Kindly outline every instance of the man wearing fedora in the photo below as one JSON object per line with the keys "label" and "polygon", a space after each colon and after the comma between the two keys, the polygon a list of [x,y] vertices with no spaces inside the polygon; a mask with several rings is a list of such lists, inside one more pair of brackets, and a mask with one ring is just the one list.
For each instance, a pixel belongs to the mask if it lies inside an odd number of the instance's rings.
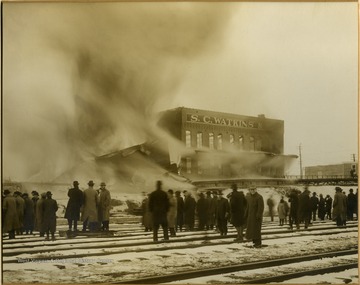
{"label": "man wearing fedora", "polygon": [[74,231],[77,231],[77,223],[80,218],[80,209],[83,203],[83,193],[79,188],[79,182],[74,180],[73,184],[73,188],[69,189],[68,192],[69,201],[68,201],[65,213],[65,217],[68,222],[69,230],[71,232],[73,223],[74,223]]}
{"label": "man wearing fedora", "polygon": [[58,206],[56,200],[52,199],[52,194],[50,191],[46,192],[46,199],[43,201],[42,206],[42,213],[44,230],[46,234],[46,236],[45,240],[49,240],[49,235],[51,232],[51,239],[55,241],[56,221],[56,213],[58,209]]}
{"label": "man wearing fedora", "polygon": [[99,220],[102,224],[101,228],[104,232],[109,230],[109,222],[111,203],[111,197],[110,192],[107,188],[106,190],[106,185],[103,181],[100,185],[99,207],[98,212],[99,216]]}
{"label": "man wearing fedora", "polygon": [[91,179],[88,183],[89,187],[85,190],[84,191],[84,201],[82,215],[81,219],[83,222],[83,227],[82,231],[86,231],[87,225],[88,227],[91,232],[96,231],[98,220],[98,214],[97,210],[98,204],[98,195],[97,191],[93,188],[94,184],[94,183]]}

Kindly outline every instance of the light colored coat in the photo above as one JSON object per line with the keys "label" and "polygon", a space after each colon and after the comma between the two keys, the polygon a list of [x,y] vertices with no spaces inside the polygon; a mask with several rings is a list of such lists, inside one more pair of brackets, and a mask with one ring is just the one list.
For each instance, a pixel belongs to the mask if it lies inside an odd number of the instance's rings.
{"label": "light colored coat", "polygon": [[285,202],[280,202],[278,205],[277,209],[278,213],[279,220],[280,219],[285,219],[287,214],[286,211]]}
{"label": "light colored coat", "polygon": [[169,195],[169,209],[167,213],[167,217],[168,225],[169,228],[175,228],[177,217],[177,200],[175,196]]}
{"label": "light colored coat", "polygon": [[84,201],[81,218],[82,221],[86,221],[88,218],[88,222],[98,222],[98,214],[97,209],[99,201],[98,202],[98,194],[95,189],[89,187],[88,189],[84,190]]}
{"label": "light colored coat", "polygon": [[99,201],[99,206],[98,210],[99,216],[99,220],[100,222],[105,221],[109,221],[110,216],[111,202],[111,195],[109,191],[110,190],[104,189],[102,190],[100,190]]}
{"label": "light colored coat", "polygon": [[346,201],[346,197],[343,193],[339,192],[337,192],[334,197],[333,204],[333,220],[337,220],[335,219],[339,216],[341,219],[342,220],[346,220],[346,206],[347,208]]}
{"label": "light colored coat", "polygon": [[3,200],[3,212],[4,216],[3,227],[3,232],[5,233],[14,230],[18,229],[20,227],[19,222],[17,211],[16,199],[12,196],[7,195]]}

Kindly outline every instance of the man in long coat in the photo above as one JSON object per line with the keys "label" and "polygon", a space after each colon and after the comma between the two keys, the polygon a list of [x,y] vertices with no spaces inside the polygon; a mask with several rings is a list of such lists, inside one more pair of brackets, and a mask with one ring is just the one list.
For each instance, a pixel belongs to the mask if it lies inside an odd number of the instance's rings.
{"label": "man in long coat", "polygon": [[84,202],[83,206],[81,219],[83,222],[83,227],[82,231],[86,231],[87,226],[89,226],[89,230],[93,232],[94,231],[96,231],[96,229],[98,221],[98,212],[97,210],[99,202],[98,195],[97,191],[93,188],[94,184],[94,183],[91,179],[88,183],[89,188],[87,188],[84,192]]}
{"label": "man in long coat", "polygon": [[102,224],[102,225],[101,229],[104,231],[108,231],[109,229],[109,223],[111,204],[111,196],[110,192],[107,188],[106,190],[106,185],[103,181],[100,185],[100,190],[99,207],[98,211],[99,215],[99,220]]}
{"label": "man in long coat", "polygon": [[233,241],[242,241],[243,239],[243,233],[244,227],[246,223],[245,214],[247,203],[245,196],[243,192],[238,192],[236,183],[232,185],[232,187],[233,192],[231,194],[230,200],[230,204],[231,222],[235,228],[237,232],[237,238]]}
{"label": "man in long coat", "polygon": [[216,224],[216,215],[217,201],[217,197],[214,196],[217,194],[213,193],[214,197],[211,196],[211,191],[207,191],[206,195],[208,196],[206,198],[208,206],[207,211],[207,216],[206,229],[208,230],[212,230]]}
{"label": "man in long coat", "polygon": [[226,236],[228,231],[228,229],[227,225],[230,214],[230,209],[229,202],[225,197],[224,199],[222,191],[219,191],[218,194],[219,196],[217,204],[217,208],[216,213],[218,230],[219,230],[221,236]]}
{"label": "man in long coat", "polygon": [[169,189],[168,192],[169,205],[169,209],[167,213],[167,217],[168,225],[171,237],[175,237],[176,235],[175,229],[177,216],[177,200],[175,196],[174,198],[174,193],[172,189]]}
{"label": "man in long coat", "polygon": [[44,237],[45,234],[43,216],[43,202],[45,201],[46,197],[46,192],[41,193],[41,198],[37,201],[36,206],[36,218],[37,228],[39,232],[40,236],[40,237]]}
{"label": "man in long coat", "polygon": [[199,196],[199,200],[197,201],[196,208],[199,222],[198,226],[198,230],[204,230],[205,228],[207,217],[207,205],[208,207],[207,201],[205,198],[205,197],[204,193],[200,193]]}
{"label": "man in long coat", "polygon": [[289,217],[289,222],[290,230],[293,230],[293,224],[295,224],[296,228],[299,229],[300,229],[299,222],[299,218],[298,216],[299,212],[298,207],[299,209],[299,196],[297,192],[299,190],[296,190],[292,189],[289,195],[290,208]]}
{"label": "man in long coat", "polygon": [[145,228],[145,231],[152,231],[153,225],[152,213],[150,212],[149,207],[149,198],[147,193],[145,192],[143,192],[144,198],[142,202],[142,207],[141,205],[142,211],[142,223]]}
{"label": "man in long coat", "polygon": [[189,192],[185,192],[184,209],[184,223],[187,230],[192,231],[194,230],[195,216],[196,206],[196,202],[195,200]]}
{"label": "man in long coat", "polygon": [[257,193],[256,187],[249,188],[250,195],[247,195],[247,207],[246,212],[247,220],[246,239],[253,241],[253,246],[257,248],[261,247],[261,230],[264,208],[264,200],[262,196],[258,193]]}
{"label": "man in long coat", "polygon": [[25,206],[24,211],[24,230],[26,234],[33,234],[35,216],[34,209],[34,204],[32,199],[30,199],[27,193],[25,193],[21,196],[23,197]]}
{"label": "man in long coat", "polygon": [[305,228],[306,229],[308,228],[310,221],[311,216],[311,212],[310,195],[309,197],[310,192],[307,187],[305,187],[303,192],[299,195],[299,204],[298,213],[299,223],[300,223],[304,222]]}
{"label": "man in long coat", "polygon": [[15,191],[13,195],[16,201],[16,204],[17,214],[19,221],[19,227],[16,231],[17,234],[23,234],[24,228],[24,219],[25,203],[24,199],[21,196],[21,192],[19,191]]}
{"label": "man in long coat", "polygon": [[181,194],[180,191],[176,191],[175,193],[177,201],[177,215],[176,230],[178,230],[182,231],[183,226],[184,222],[184,201],[180,194]]}
{"label": "man in long coat", "polygon": [[335,187],[335,191],[336,191],[333,202],[333,219],[334,221],[335,219],[337,227],[346,225],[346,207],[347,209],[346,202],[346,197],[342,192],[342,188],[338,187]]}
{"label": "man in long coat", "polygon": [[79,188],[79,182],[74,180],[73,184],[73,188],[69,189],[67,194],[69,198],[66,209],[64,218],[65,217],[67,219],[69,228],[69,232],[70,230],[71,232],[73,223],[74,223],[74,231],[77,231],[77,223],[80,219],[80,209],[83,203],[83,193]]}
{"label": "man in long coat", "polygon": [[333,220],[332,219],[332,204],[333,200],[330,195],[327,195],[325,199],[325,207],[326,215],[327,219]]}
{"label": "man in long coat", "polygon": [[56,213],[58,209],[58,206],[56,200],[52,199],[52,194],[50,191],[46,192],[46,199],[43,201],[42,206],[42,214],[44,230],[46,234],[46,236],[45,240],[49,240],[49,235],[51,232],[51,239],[55,241],[56,221]]}
{"label": "man in long coat", "polygon": [[313,196],[310,199],[311,210],[312,216],[312,220],[315,221],[316,219],[316,214],[318,209],[319,201],[318,197],[316,196],[316,192],[313,192]]}
{"label": "man in long coat", "polygon": [[3,220],[2,231],[5,233],[9,232],[9,239],[15,239],[15,231],[20,227],[17,211],[16,199],[12,196],[10,191],[6,188],[4,191],[4,196],[2,205],[3,215]]}
{"label": "man in long coat", "polygon": [[156,242],[158,241],[158,231],[161,224],[164,236],[164,241],[169,240],[168,231],[167,213],[169,209],[169,201],[168,196],[166,192],[162,190],[162,181],[157,181],[156,190],[149,194],[149,209],[152,213],[153,217],[153,241]]}

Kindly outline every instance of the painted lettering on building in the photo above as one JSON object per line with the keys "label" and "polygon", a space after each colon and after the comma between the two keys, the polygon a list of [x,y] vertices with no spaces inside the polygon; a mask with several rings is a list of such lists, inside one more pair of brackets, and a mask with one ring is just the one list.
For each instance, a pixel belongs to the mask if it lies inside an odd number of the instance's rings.
{"label": "painted lettering on building", "polygon": [[259,129],[263,127],[260,122],[258,122],[251,120],[241,120],[222,117],[216,116],[201,115],[195,114],[187,114],[186,122],[209,124],[227,126],[231,127],[246,128],[255,128]]}

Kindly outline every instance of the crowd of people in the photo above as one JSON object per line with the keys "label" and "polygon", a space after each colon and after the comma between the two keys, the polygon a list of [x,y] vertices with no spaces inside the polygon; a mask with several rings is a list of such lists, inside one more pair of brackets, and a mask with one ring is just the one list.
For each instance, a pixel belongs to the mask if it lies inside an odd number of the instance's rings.
{"label": "crowd of people", "polygon": [[[153,242],[159,242],[158,233],[161,225],[163,232],[163,238],[166,242],[171,237],[175,237],[178,231],[195,231],[195,219],[198,221],[196,230],[215,230],[222,236],[226,236],[228,232],[228,223],[232,224],[236,230],[237,234],[235,241],[252,240],[254,247],[262,247],[261,230],[264,213],[264,200],[255,187],[250,187],[246,194],[238,189],[236,183],[231,186],[232,191],[224,198],[224,192],[220,190],[201,192],[195,198],[191,191],[174,191],[170,188],[166,193],[162,188],[162,181],[157,181],[155,191],[148,194],[143,192],[145,197],[142,202],[143,224],[145,231],[153,231]],[[313,221],[329,219],[335,221],[338,227],[346,226],[346,220],[358,219],[358,192],[350,188],[348,194],[340,187],[335,187],[335,193],[333,198],[329,195],[324,196],[315,192],[311,193],[306,185],[303,190],[293,189],[280,198],[275,209],[276,202],[272,194],[266,201],[270,220],[273,221],[277,209],[280,227],[289,224],[289,229],[299,229],[302,223],[306,230]],[[31,191],[32,197],[19,191],[12,192],[6,188],[3,193],[2,223],[3,233],[8,233],[11,240],[15,235],[32,234],[36,231],[47,240],[55,240],[56,223],[58,206],[50,191],[39,194],[37,191]],[[94,183],[91,179],[88,183],[88,188],[83,191],[79,188],[79,182],[74,180],[72,188],[68,190],[68,201],[64,216],[68,223],[68,231],[78,231],[78,221],[82,221],[82,231],[109,231],[109,223],[111,203],[111,195],[104,182],[100,183],[100,189],[94,189]]]}
{"label": "crowd of people", "polygon": [[[55,236],[58,206],[57,201],[53,199],[50,191],[39,194],[36,190],[31,192],[32,196],[30,200],[28,193],[23,193],[16,191],[12,194],[10,190],[5,189],[3,193],[2,222],[3,233],[9,233],[9,239],[14,239],[16,235],[31,234],[35,231],[39,231],[40,237],[45,237],[45,240],[55,240]],[[78,231],[78,221],[82,220],[82,231],[96,231],[100,230],[109,231],[109,224],[111,196],[110,191],[106,189],[106,184],[102,182],[99,190],[94,189],[94,183],[91,179],[88,183],[88,187],[85,191],[80,190],[78,181],[73,181],[73,188],[68,190],[68,201],[65,213],[65,217],[68,221],[69,231]]]}
{"label": "crowd of people", "polygon": [[239,242],[244,239],[244,230],[246,229],[245,236],[247,240],[252,240],[254,247],[261,247],[261,229],[264,207],[264,200],[255,187],[250,188],[246,196],[243,191],[239,191],[236,184],[232,184],[232,192],[226,197],[224,197],[223,191],[208,191],[205,193],[199,193],[199,197],[193,197],[192,193],[188,191],[174,191],[170,189],[166,192],[162,189],[162,185],[161,181],[157,181],[156,190],[147,195],[144,191],[145,197],[142,203],[143,218],[142,222],[146,231],[153,231],[153,241],[158,243],[158,234],[160,226],[162,227],[164,241],[169,240],[169,236],[174,237],[178,231],[193,231],[195,228],[195,217],[198,221],[197,230],[216,230],[222,236],[226,236],[228,232],[228,224],[229,222],[236,228],[237,234],[235,241]]}

